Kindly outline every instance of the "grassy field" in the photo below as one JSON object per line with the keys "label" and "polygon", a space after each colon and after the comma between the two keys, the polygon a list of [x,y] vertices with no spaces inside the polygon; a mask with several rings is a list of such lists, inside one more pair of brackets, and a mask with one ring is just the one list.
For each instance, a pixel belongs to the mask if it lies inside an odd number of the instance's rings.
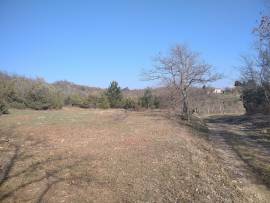
{"label": "grassy field", "polygon": [[121,110],[89,110],[73,108],[64,108],[63,110],[51,111],[12,110],[10,115],[0,116],[0,162],[1,166],[0,187],[0,201],[5,202],[250,202],[263,201],[251,193],[247,193],[236,183],[231,179],[226,170],[219,161],[214,149],[205,139],[192,135],[190,130],[169,119],[161,112],[156,111],[140,112],[132,112]]}

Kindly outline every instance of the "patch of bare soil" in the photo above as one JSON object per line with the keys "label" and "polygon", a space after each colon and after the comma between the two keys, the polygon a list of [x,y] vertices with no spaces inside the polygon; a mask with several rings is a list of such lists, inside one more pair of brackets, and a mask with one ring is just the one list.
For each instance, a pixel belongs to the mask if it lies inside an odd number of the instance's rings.
{"label": "patch of bare soil", "polygon": [[[233,180],[214,150],[205,140],[192,135],[188,129],[171,120],[167,119],[159,112],[130,112],[122,110],[83,110],[71,108],[58,111],[39,112],[33,111],[20,111],[0,118],[0,202],[7,202],[257,202],[265,200],[263,196],[257,196],[252,192],[246,191],[243,185]],[[23,119],[21,114],[27,114]]]}

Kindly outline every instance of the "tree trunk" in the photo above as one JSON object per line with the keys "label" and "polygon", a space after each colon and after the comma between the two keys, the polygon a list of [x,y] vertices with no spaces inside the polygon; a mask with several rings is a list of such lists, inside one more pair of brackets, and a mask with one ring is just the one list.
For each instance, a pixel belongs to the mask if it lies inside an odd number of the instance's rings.
{"label": "tree trunk", "polygon": [[189,109],[188,100],[187,93],[184,89],[182,92],[183,100],[183,110],[182,108],[184,118],[188,120],[189,122],[190,120]]}
{"label": "tree trunk", "polygon": [[269,100],[268,90],[267,86],[263,86],[265,98],[268,104],[270,104],[270,98]]}

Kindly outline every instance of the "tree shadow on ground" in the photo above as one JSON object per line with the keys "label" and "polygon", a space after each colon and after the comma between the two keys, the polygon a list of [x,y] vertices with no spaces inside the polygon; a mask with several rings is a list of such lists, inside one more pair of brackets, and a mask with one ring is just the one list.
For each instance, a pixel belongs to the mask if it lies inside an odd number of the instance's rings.
{"label": "tree shadow on ground", "polygon": [[251,116],[242,115],[238,116],[230,116],[226,115],[228,116],[213,116],[206,119],[205,118],[206,123],[219,124],[224,125],[233,132],[234,129],[243,135],[239,137],[240,138],[251,143],[258,144],[264,147],[265,149],[270,151],[270,117],[261,115]]}
{"label": "tree shadow on ground", "polygon": [[[88,184],[94,181],[94,175],[82,173],[77,168],[86,163],[92,161],[90,157],[80,157],[82,158],[68,156],[62,153],[60,154],[53,154],[51,157],[47,151],[42,151],[42,147],[47,146],[46,140],[34,140],[30,138],[23,139],[19,138],[17,134],[10,129],[4,131],[0,130],[0,174],[0,202],[7,200],[12,201],[22,201],[22,200],[34,202],[43,202],[46,195],[54,186],[60,183],[72,183],[73,186],[79,186],[82,184]],[[23,193],[30,189],[37,192],[33,192],[24,196],[20,195],[17,197],[16,193],[18,192]]]}
{"label": "tree shadow on ground", "polygon": [[[239,116],[234,115],[232,116],[227,115],[223,116],[212,116],[205,119],[200,118],[193,115],[190,122],[182,119],[181,116],[171,112],[165,111],[155,111],[147,114],[153,119],[157,121],[165,118],[174,121],[176,124],[188,127],[194,135],[209,141],[211,138],[211,134],[217,134],[221,136],[224,140],[229,148],[233,150],[240,159],[246,164],[247,168],[255,174],[259,181],[264,183],[270,189],[270,171],[269,167],[270,163],[270,136],[261,133],[262,128],[266,128],[270,127],[270,121],[266,118],[262,116],[248,117],[243,115]],[[207,125],[209,123],[224,126],[214,130],[212,129],[210,130]],[[236,126],[238,127],[238,131],[231,131]],[[219,147],[218,145],[213,147]]]}
{"label": "tree shadow on ground", "polygon": [[183,126],[190,130],[192,134],[200,138],[202,138],[206,140],[209,140],[209,130],[204,120],[194,115],[191,115],[190,121],[182,118],[184,117],[180,114],[175,112],[176,111],[160,110],[153,110],[155,111],[150,111],[145,115],[145,113],[140,113],[144,116],[148,115],[152,120],[156,121],[160,121],[166,119],[171,121],[178,126]]}
{"label": "tree shadow on ground", "polygon": [[213,135],[218,135],[222,137],[226,143],[248,167],[257,176],[258,180],[260,180],[270,189],[270,171],[269,167],[270,163],[270,138],[269,134],[262,133],[262,128],[266,128],[270,127],[270,122],[262,116],[251,117],[243,115],[239,116],[212,116],[204,120],[210,125],[214,124],[215,128],[211,129]]}

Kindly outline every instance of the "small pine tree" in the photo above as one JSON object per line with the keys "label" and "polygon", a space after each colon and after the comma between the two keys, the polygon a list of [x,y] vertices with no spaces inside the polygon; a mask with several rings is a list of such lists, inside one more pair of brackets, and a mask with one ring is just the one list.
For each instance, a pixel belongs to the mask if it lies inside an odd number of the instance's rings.
{"label": "small pine tree", "polygon": [[105,94],[107,97],[111,108],[117,108],[121,107],[122,98],[122,94],[121,89],[118,85],[119,84],[115,81],[112,81]]}
{"label": "small pine tree", "polygon": [[150,108],[151,106],[152,100],[152,96],[153,98],[151,90],[148,88],[144,91],[144,95],[140,98],[140,103],[142,107],[146,108]]}
{"label": "small pine tree", "polygon": [[139,100],[139,105],[144,108],[159,108],[159,101],[157,97],[152,95],[152,93],[151,89],[147,88],[144,92],[144,94]]}

